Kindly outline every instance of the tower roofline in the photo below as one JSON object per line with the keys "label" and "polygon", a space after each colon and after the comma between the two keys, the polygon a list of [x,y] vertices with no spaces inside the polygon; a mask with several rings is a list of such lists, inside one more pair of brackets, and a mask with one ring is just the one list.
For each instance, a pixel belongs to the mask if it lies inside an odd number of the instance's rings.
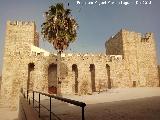
{"label": "tower roofline", "polygon": [[14,21],[8,20],[7,23],[9,25],[23,26],[31,26],[35,25],[35,21],[20,21],[12,20]]}

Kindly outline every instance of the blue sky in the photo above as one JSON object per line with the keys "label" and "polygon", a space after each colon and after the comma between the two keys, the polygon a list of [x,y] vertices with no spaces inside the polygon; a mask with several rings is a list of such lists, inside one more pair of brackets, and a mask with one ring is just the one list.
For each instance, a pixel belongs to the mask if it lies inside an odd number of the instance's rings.
{"label": "blue sky", "polygon": [[[159,15],[160,7],[160,0],[152,0],[150,5],[139,4],[142,3],[142,0],[138,0],[138,4],[136,4],[136,0],[122,0],[123,2],[126,1],[131,4],[127,5],[119,5],[119,0],[106,0],[107,4],[102,5],[101,2],[105,2],[105,0],[101,0],[96,2],[96,0],[91,0],[89,1],[95,3],[91,5],[88,4],[89,0],[84,0],[79,0],[80,4],[77,4],[77,0],[0,0],[0,49],[1,47],[0,54],[0,72],[2,67],[3,45],[4,47],[6,21],[9,20],[35,21],[37,26],[37,31],[40,32],[41,28],[40,27],[44,19],[42,14],[47,10],[49,6],[58,2],[64,2],[66,7],[69,2],[69,7],[72,11],[72,14],[76,19],[80,27],[78,31],[78,37],[75,43],[71,44],[71,45],[68,51],[71,52],[105,52],[105,47],[104,45],[106,40],[111,36],[118,32],[122,28],[126,28],[130,30],[139,32],[143,33],[150,32],[154,32],[157,44],[157,50],[158,58],[160,58],[160,28],[159,24],[160,20],[160,13]],[[50,51],[54,51],[51,46],[47,42],[43,42],[40,38],[40,47],[41,47]],[[115,2],[115,4],[111,4],[111,2]],[[149,4],[149,2],[151,1],[147,0]],[[86,4],[83,2],[84,1],[86,2]]]}

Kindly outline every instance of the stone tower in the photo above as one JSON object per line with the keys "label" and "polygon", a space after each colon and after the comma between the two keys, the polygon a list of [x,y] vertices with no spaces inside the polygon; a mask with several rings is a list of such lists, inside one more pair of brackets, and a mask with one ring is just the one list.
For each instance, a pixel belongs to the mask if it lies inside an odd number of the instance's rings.
{"label": "stone tower", "polygon": [[[156,53],[155,42],[153,33],[147,33],[144,35],[134,32],[123,29],[112,37],[106,42],[106,54],[63,54],[61,62],[61,71],[60,69],[61,77],[60,81],[61,91],[62,94],[85,94],[94,92],[98,91],[104,91],[111,88],[124,87],[158,86],[158,79],[157,58]],[[1,96],[7,103],[11,108],[17,108],[20,88],[28,89],[46,92],[52,92],[53,87],[56,90],[58,80],[57,77],[57,67],[58,63],[57,59],[57,55],[52,54],[38,47],[39,45],[39,39],[38,34],[36,31],[36,27],[34,22],[26,22],[14,21],[12,22],[8,21],[7,23],[5,43],[4,50],[3,62],[2,77]]]}
{"label": "stone tower", "polygon": [[123,29],[122,30],[115,35],[115,36],[110,38],[106,43],[106,54],[109,55],[113,54],[118,55],[122,55],[124,60],[126,61],[126,69],[128,69],[129,74],[129,78],[131,82],[131,86],[158,86],[159,82],[158,75],[157,62],[156,49],[155,45],[155,41],[153,33],[147,33],[144,35],[140,34],[142,33],[137,33]]}
{"label": "stone tower", "polygon": [[2,89],[1,87],[2,92],[1,97],[6,100],[8,100],[11,106],[10,107],[14,106],[18,101],[17,100],[18,92],[23,85],[24,83],[23,78],[19,76],[23,76],[24,72],[23,64],[24,64],[28,57],[25,56],[28,56],[30,53],[30,46],[31,44],[37,46],[39,45],[38,36],[38,35],[36,32],[36,27],[34,22],[28,22],[16,21],[10,22],[12,21],[7,21],[6,30],[5,43],[3,60],[3,64],[2,75],[3,73],[2,80]]}

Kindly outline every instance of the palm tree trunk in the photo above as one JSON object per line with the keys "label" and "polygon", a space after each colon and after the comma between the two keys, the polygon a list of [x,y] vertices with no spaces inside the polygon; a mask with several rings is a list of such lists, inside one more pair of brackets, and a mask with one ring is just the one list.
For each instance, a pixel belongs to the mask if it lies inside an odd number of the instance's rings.
{"label": "palm tree trunk", "polygon": [[61,51],[59,51],[57,55],[57,95],[60,96],[61,96]]}

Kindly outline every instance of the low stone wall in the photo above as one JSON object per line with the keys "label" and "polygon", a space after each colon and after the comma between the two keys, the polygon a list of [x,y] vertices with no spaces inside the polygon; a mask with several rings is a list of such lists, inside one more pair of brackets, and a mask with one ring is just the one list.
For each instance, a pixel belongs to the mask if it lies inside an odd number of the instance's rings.
{"label": "low stone wall", "polygon": [[32,107],[32,106],[28,104],[27,100],[21,95],[20,96],[19,106],[19,110],[18,119],[21,120],[40,120],[37,113]]}

